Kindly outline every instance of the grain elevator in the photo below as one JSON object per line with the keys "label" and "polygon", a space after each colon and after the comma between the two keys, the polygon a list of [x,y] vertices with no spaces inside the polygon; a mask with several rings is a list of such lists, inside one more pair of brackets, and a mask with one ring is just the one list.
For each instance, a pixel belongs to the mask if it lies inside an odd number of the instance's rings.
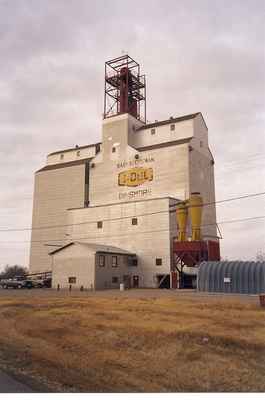
{"label": "grain elevator", "polygon": [[[208,130],[202,114],[198,112],[150,123],[146,123],[146,81],[139,64],[127,54],[105,63],[104,107],[101,142],[48,153],[46,165],[37,171],[35,177],[30,264],[30,272],[52,271],[54,287],[59,284],[64,288],[71,282],[75,287],[114,288],[123,282],[134,287],[183,287],[183,270],[196,267],[196,260],[209,260],[219,257],[219,245],[216,227],[214,160],[208,144]],[[196,224],[186,217],[189,208],[201,206],[203,211]],[[94,271],[90,275],[83,271]],[[202,204],[192,204],[199,200]]]}

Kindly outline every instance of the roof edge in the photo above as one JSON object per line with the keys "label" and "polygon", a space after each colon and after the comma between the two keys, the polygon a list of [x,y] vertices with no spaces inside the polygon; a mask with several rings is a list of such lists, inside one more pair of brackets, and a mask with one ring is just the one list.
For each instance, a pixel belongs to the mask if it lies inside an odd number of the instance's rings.
{"label": "roof edge", "polygon": [[64,149],[65,150],[60,150],[50,153],[47,155],[48,157],[53,155],[57,155],[58,154],[72,151],[77,150],[75,151],[81,150],[87,148],[94,147],[99,145],[103,143],[101,142],[97,142],[97,143],[81,146],[76,147],[72,148]]}
{"label": "roof edge", "polygon": [[142,130],[148,129],[159,126],[166,125],[170,123],[182,122],[183,121],[193,119],[200,114],[202,115],[201,112],[195,112],[197,113],[189,114],[185,115],[180,117],[172,118],[166,120],[158,121],[153,123],[145,124],[145,125],[141,127],[136,129],[136,132],[138,132]]}

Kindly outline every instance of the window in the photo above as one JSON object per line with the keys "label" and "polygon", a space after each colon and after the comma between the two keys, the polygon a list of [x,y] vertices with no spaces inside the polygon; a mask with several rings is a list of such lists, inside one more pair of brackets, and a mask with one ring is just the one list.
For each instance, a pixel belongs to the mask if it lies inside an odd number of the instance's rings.
{"label": "window", "polygon": [[175,124],[171,124],[170,126],[170,130],[173,131],[175,131]]}
{"label": "window", "polygon": [[114,284],[119,282],[119,278],[115,276],[113,276],[112,279],[112,283]]}
{"label": "window", "polygon": [[97,221],[97,228],[99,229],[103,228],[103,221]]}
{"label": "window", "polygon": [[105,265],[105,256],[103,255],[99,255],[99,265],[100,267],[104,267]]}
{"label": "window", "polygon": [[152,128],[151,131],[151,135],[154,135],[156,132],[155,128]]}
{"label": "window", "polygon": [[137,218],[132,218],[132,225],[137,225],[138,223],[138,222]]}
{"label": "window", "polygon": [[156,266],[161,266],[162,264],[162,258],[156,258]]}
{"label": "window", "polygon": [[116,147],[112,147],[112,153],[115,153],[116,151]]}
{"label": "window", "polygon": [[203,141],[200,141],[200,147],[203,147]]}
{"label": "window", "polygon": [[61,160],[64,159],[64,154],[60,154],[60,158]]}
{"label": "window", "polygon": [[77,156],[80,156],[80,151],[79,149],[76,153]]}
{"label": "window", "polygon": [[112,256],[112,267],[117,267],[118,265],[118,257],[116,256]]}
{"label": "window", "polygon": [[131,267],[137,267],[138,263],[138,261],[136,257],[134,256],[129,256],[128,259],[128,266]]}
{"label": "window", "polygon": [[76,282],[76,277],[69,277],[68,279],[68,283],[71,284],[75,284]]}

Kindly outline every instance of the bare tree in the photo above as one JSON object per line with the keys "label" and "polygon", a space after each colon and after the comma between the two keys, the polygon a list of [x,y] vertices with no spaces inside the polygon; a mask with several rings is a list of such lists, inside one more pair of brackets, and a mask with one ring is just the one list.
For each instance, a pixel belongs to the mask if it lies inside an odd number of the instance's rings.
{"label": "bare tree", "polygon": [[265,262],[265,251],[259,250],[257,253],[256,257],[256,261],[263,262]]}
{"label": "bare tree", "polygon": [[27,268],[17,265],[9,266],[11,265],[6,265],[3,272],[0,273],[0,279],[8,279],[13,278],[16,276],[25,276],[28,272]]}

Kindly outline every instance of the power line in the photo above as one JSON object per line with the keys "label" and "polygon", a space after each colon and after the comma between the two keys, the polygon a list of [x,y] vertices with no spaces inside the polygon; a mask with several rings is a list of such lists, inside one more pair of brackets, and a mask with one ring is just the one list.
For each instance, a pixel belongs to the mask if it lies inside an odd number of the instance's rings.
{"label": "power line", "polygon": [[[98,235],[97,237],[95,236],[72,237],[68,238],[58,239],[34,240],[32,241],[0,241],[0,243],[38,243],[59,242],[64,242],[77,240],[90,239],[96,239],[109,238],[110,236],[110,235]],[[239,219],[230,220],[213,223],[200,225],[202,226],[200,227],[221,225],[228,224],[246,222],[251,221],[265,219],[265,215],[261,215],[263,216],[250,217]],[[147,231],[137,232],[137,236],[138,235],[149,233],[165,232],[169,232],[169,229],[161,229],[157,230],[153,230]],[[131,234],[127,234],[111,235],[111,237],[111,238],[118,237],[123,237],[130,236],[133,232],[129,233]]]}
{"label": "power line", "polygon": [[[202,205],[203,207],[206,206],[223,203],[226,202],[234,201],[236,200],[240,200],[248,198],[260,196],[265,195],[265,192],[260,192],[256,193],[250,194],[234,197],[233,197],[226,199],[216,201],[212,202],[204,203]],[[175,204],[170,206],[171,207],[175,207],[178,203]],[[192,206],[192,207],[199,207],[197,206]],[[190,208],[191,208],[191,206],[189,206],[187,207]]]}
{"label": "power line", "polygon": [[[14,228],[0,229],[0,232],[15,232],[32,231],[50,229],[54,229],[74,226],[94,224],[98,222],[99,220],[98,218],[97,220],[87,221],[76,223],[71,224],[53,225],[41,226],[32,228]],[[234,197],[217,201],[205,203],[202,204],[202,207],[227,202],[238,200],[265,195],[265,191],[263,192],[259,192],[257,193]],[[113,218],[103,219],[99,219],[103,222],[113,221],[117,221],[126,219],[130,219],[136,216],[135,214],[134,215]],[[143,216],[150,216],[159,214],[164,213],[168,213],[168,210],[162,210],[160,211],[141,214],[137,214],[138,217]],[[176,212],[176,205],[180,202],[176,202],[175,204],[169,206],[169,212]],[[188,208],[192,208],[189,205]],[[199,207],[197,206],[191,206],[194,207]],[[123,203],[118,203],[121,204]]]}

